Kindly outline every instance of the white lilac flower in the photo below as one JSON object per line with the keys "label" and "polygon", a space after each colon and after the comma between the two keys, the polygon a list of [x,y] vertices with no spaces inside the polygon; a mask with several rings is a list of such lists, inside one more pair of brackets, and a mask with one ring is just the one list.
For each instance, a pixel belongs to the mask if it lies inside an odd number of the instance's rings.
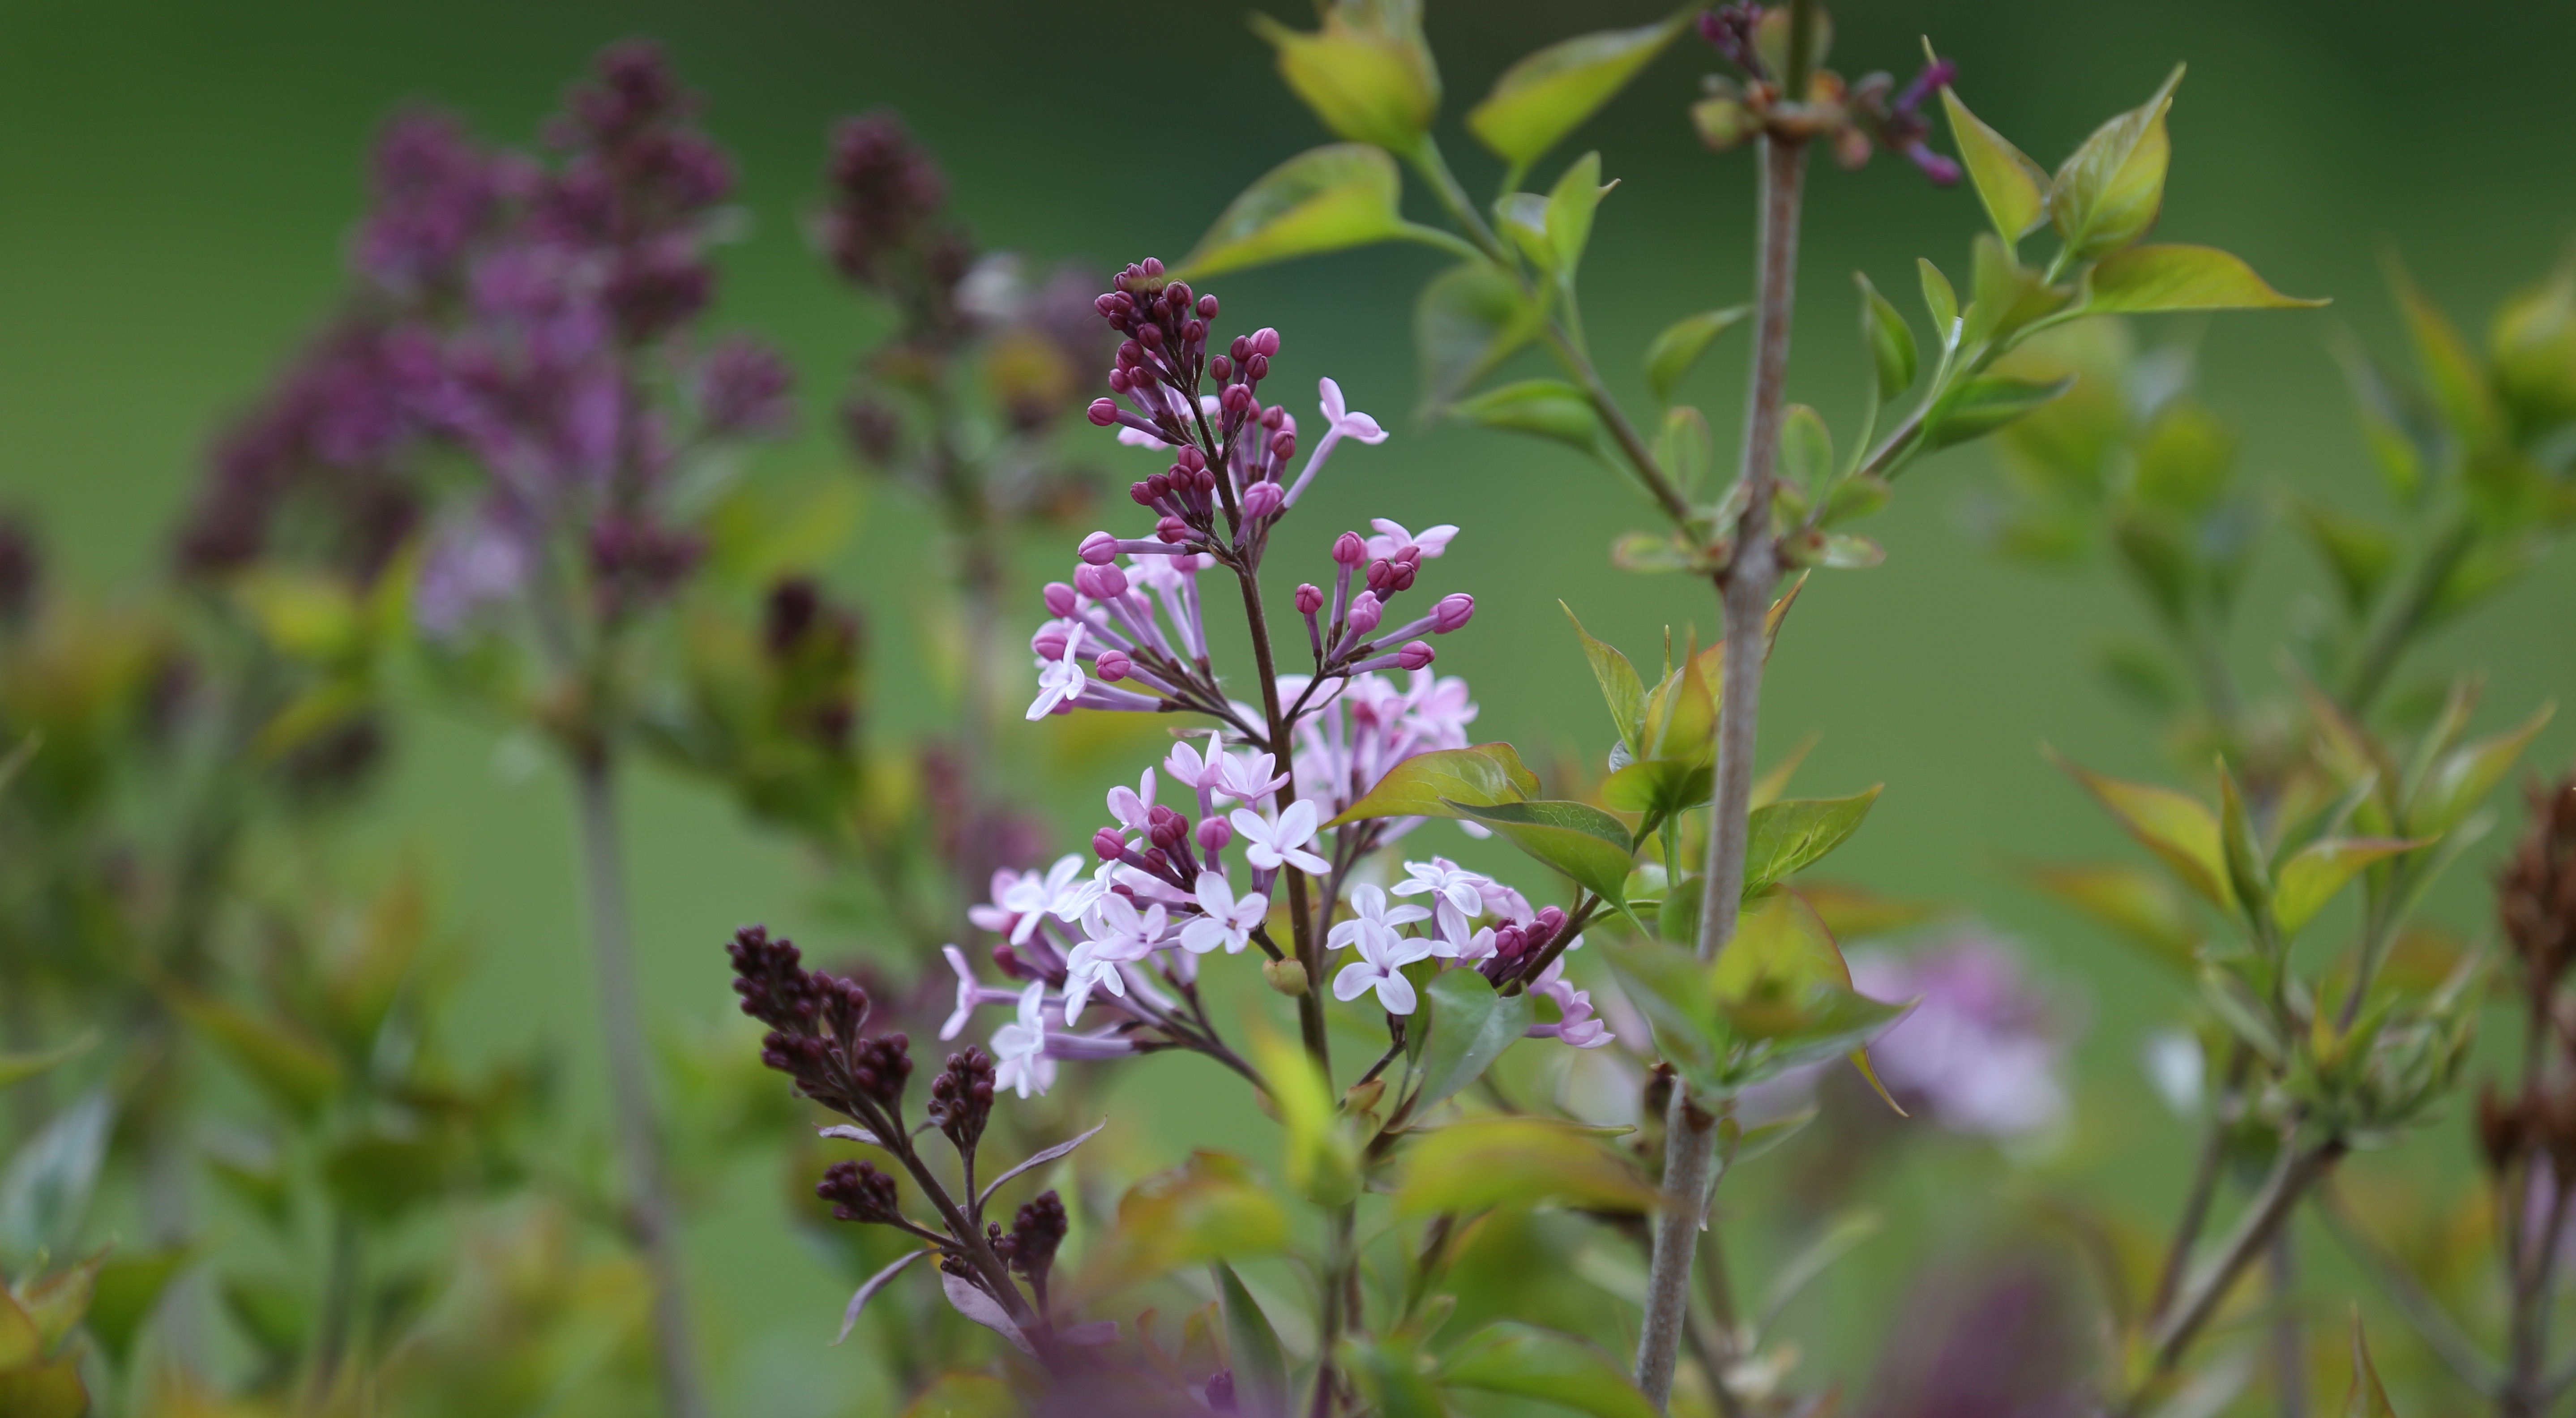
{"label": "white lilac flower", "polygon": [[[1594,1013],[1589,992],[1576,989],[1564,976],[1564,960],[1561,955],[1533,982],[1530,993],[1550,999],[1557,1005],[1561,1016],[1557,1022],[1530,1025],[1526,1031],[1526,1037],[1554,1037],[1573,1047],[1588,1049],[1602,1047],[1615,1037]],[[1579,948],[1581,941],[1579,937],[1568,949]]]}
{"label": "white lilac flower", "polygon": [[1365,545],[1368,556],[1374,559],[1394,559],[1407,545],[1416,548],[1420,558],[1425,560],[1439,557],[1460,529],[1456,525],[1446,524],[1429,527],[1417,535],[1390,519],[1373,518],[1371,524],[1378,534],[1367,539]]}
{"label": "white lilac flower", "polygon": [[1246,809],[1236,809],[1227,820],[1245,844],[1246,859],[1255,869],[1268,871],[1290,864],[1313,875],[1326,875],[1331,871],[1330,863],[1306,848],[1316,835],[1318,818],[1313,801],[1299,798],[1273,821]]}
{"label": "white lilac flower", "polygon": [[1214,791],[1218,782],[1225,756],[1221,749],[1221,733],[1211,729],[1207,750],[1204,756],[1187,740],[1177,741],[1163,762],[1164,771],[1175,781],[1194,790]]}
{"label": "white lilac flower", "polygon": [[990,903],[969,906],[967,915],[970,923],[981,929],[999,934],[1010,931],[1019,912],[1009,903],[1013,890],[1021,878],[1021,872],[1008,868],[999,868],[993,874],[991,880]]}
{"label": "white lilac flower", "polygon": [[954,943],[942,946],[942,954],[958,978],[955,1009],[943,1024],[938,1036],[943,1041],[955,1039],[970,1021],[974,1010],[982,1005],[1013,1002],[1018,997],[1014,992],[982,985],[973,974],[964,954]]}
{"label": "white lilac flower", "polygon": [[1131,790],[1120,784],[1109,790],[1106,799],[1107,808],[1124,830],[1141,836],[1147,833],[1150,823],[1150,811],[1156,800],[1156,777],[1153,769],[1149,767],[1143,771],[1137,789]]}
{"label": "white lilac flower", "polygon": [[1045,1093],[1055,1079],[1056,1065],[1046,1054],[1047,1032],[1043,1014],[1045,984],[1035,981],[1018,996],[1016,1018],[996,1030],[990,1047],[996,1061],[995,1085],[1014,1089],[1022,1099]]}
{"label": "white lilac flower", "polygon": [[1352,940],[1361,958],[1341,968],[1332,985],[1336,998],[1347,1003],[1374,988],[1383,1007],[1390,1014],[1411,1015],[1419,1001],[1412,983],[1401,973],[1404,966],[1428,956],[1429,942],[1386,933],[1382,936],[1361,933]]}
{"label": "white lilac flower", "polygon": [[1407,862],[1403,864],[1408,879],[1392,887],[1394,894],[1405,897],[1437,892],[1443,901],[1450,904],[1467,919],[1474,919],[1486,909],[1482,888],[1491,883],[1491,877],[1461,868],[1446,858],[1434,857],[1429,863]]}
{"label": "white lilac flower", "polygon": [[1258,891],[1235,898],[1223,875],[1210,871],[1199,875],[1195,895],[1203,915],[1182,925],[1180,943],[1192,954],[1204,954],[1222,945],[1228,954],[1240,953],[1248,945],[1251,931],[1261,925],[1269,910],[1269,899]]}
{"label": "white lilac flower", "polygon": [[1320,410],[1325,422],[1325,428],[1306,465],[1284,495],[1283,506],[1293,506],[1318,473],[1340,440],[1347,437],[1368,445],[1383,443],[1389,434],[1371,415],[1348,408],[1342,390],[1336,381],[1323,377],[1318,384]]}
{"label": "white lilac flower", "polygon": [[[1340,948],[1357,945],[1366,951],[1366,943],[1375,943],[1382,952],[1395,950],[1402,926],[1428,918],[1431,913],[1420,906],[1390,905],[1386,893],[1376,885],[1363,883],[1352,889],[1350,903],[1354,913],[1352,918],[1334,925],[1328,934],[1327,948]],[[1417,959],[1432,953],[1431,943],[1425,941],[1412,957]]]}
{"label": "white lilac flower", "polygon": [[1082,875],[1083,858],[1076,854],[1066,854],[1055,862],[1043,877],[1034,872],[1021,874],[1011,886],[996,898],[999,908],[1018,917],[1010,930],[1013,945],[1025,944],[1045,914],[1067,922],[1078,920],[1105,888]]}
{"label": "white lilac flower", "polygon": [[1028,720],[1037,721],[1068,706],[1084,693],[1086,678],[1078,658],[1079,647],[1087,628],[1077,622],[1067,634],[1060,658],[1039,660],[1039,691],[1026,714]]}
{"label": "white lilac flower", "polygon": [[1246,752],[1241,754],[1218,755],[1210,761],[1217,780],[1212,786],[1215,793],[1253,806],[1288,783],[1288,775],[1273,775],[1274,755],[1267,753]]}
{"label": "white lilac flower", "polygon": [[1093,989],[1101,987],[1123,998],[1127,992],[1121,966],[1146,959],[1161,942],[1167,927],[1167,913],[1159,904],[1140,912],[1130,899],[1114,893],[1102,896],[1082,919],[1087,938],[1068,956],[1064,1016],[1067,1026],[1074,1024]]}

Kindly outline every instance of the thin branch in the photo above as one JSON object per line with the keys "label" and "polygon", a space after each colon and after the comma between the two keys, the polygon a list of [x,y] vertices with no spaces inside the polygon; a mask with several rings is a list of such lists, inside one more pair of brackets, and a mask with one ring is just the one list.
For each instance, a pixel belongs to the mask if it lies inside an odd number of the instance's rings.
{"label": "thin branch", "polygon": [[2503,1390],[2502,1371],[2405,1267],[2370,1235],[2344,1205],[2331,1185],[2319,1189],[2316,1212],[2328,1231],[2380,1288],[2429,1346],[2464,1384],[2491,1399]]}

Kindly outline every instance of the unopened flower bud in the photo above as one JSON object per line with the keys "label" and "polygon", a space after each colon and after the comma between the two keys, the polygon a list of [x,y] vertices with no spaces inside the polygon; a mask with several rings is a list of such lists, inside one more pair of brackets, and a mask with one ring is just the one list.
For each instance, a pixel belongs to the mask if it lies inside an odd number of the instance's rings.
{"label": "unopened flower bud", "polygon": [[1319,613],[1324,603],[1324,594],[1320,588],[1310,583],[1303,583],[1296,588],[1295,595],[1296,607],[1300,614],[1311,616]]}
{"label": "unopened flower bud", "polygon": [[1184,445],[1176,455],[1174,473],[1187,472],[1194,474],[1206,467],[1206,457],[1197,447]]}
{"label": "unopened flower bud", "polygon": [[1107,565],[1115,560],[1117,553],[1117,538],[1105,530],[1098,530],[1086,536],[1079,545],[1078,554],[1083,561],[1094,566]]}
{"label": "unopened flower bud", "polygon": [[1447,634],[1465,626],[1471,620],[1475,607],[1473,595],[1466,593],[1453,593],[1444,597],[1435,605],[1432,615],[1432,631],[1438,634]]}
{"label": "unopened flower bud", "polygon": [[1158,539],[1168,544],[1176,545],[1189,541],[1193,535],[1192,529],[1178,516],[1166,515],[1158,520],[1156,535]]}
{"label": "unopened flower bud", "polygon": [[1220,308],[1218,298],[1211,294],[1204,294],[1199,297],[1196,303],[1196,312],[1200,318],[1211,321],[1217,317]]}
{"label": "unopened flower bud", "polygon": [[1043,596],[1046,607],[1053,616],[1068,617],[1073,615],[1077,608],[1076,592],[1073,587],[1061,582],[1050,582],[1044,587]]}
{"label": "unopened flower bud", "polygon": [[1436,657],[1435,649],[1427,641],[1415,640],[1401,647],[1395,653],[1401,667],[1407,670],[1420,670],[1431,664]]}
{"label": "unopened flower bud", "polygon": [[1279,332],[1274,327],[1262,327],[1254,332],[1250,340],[1251,353],[1265,357],[1276,355],[1281,343]]}
{"label": "unopened flower bud", "polygon": [[1074,585],[1083,595],[1095,600],[1113,600],[1127,593],[1129,583],[1123,571],[1115,565],[1085,565],[1077,570]]}
{"label": "unopened flower bud", "polygon": [[1231,381],[1235,365],[1228,355],[1220,354],[1211,359],[1209,366],[1210,377],[1221,383]]}
{"label": "unopened flower bud", "polygon": [[1209,853],[1221,852],[1231,841],[1233,834],[1231,827],[1222,817],[1210,816],[1198,824],[1195,835],[1201,848]]}
{"label": "unopened flower bud", "polygon": [[[1221,406],[1227,414],[1240,418],[1249,418],[1257,407],[1258,401],[1250,388],[1242,384],[1229,384],[1221,397]],[[1256,366],[1261,363],[1257,355],[1250,365]]]}
{"label": "unopened flower bud", "polygon": [[1295,433],[1283,429],[1273,434],[1268,443],[1268,449],[1272,458],[1282,463],[1292,458],[1296,450],[1297,442]]}
{"label": "unopened flower bud", "polygon": [[1169,851],[1178,851],[1190,838],[1190,823],[1188,818],[1174,809],[1158,804],[1149,811],[1148,838],[1159,848]]}
{"label": "unopened flower bud", "polygon": [[1104,827],[1095,832],[1092,843],[1096,856],[1103,861],[1120,860],[1126,851],[1126,844],[1121,834],[1115,829]]}
{"label": "unopened flower bud", "polygon": [[1356,532],[1345,531],[1332,543],[1331,556],[1336,563],[1346,567],[1355,567],[1367,559],[1366,543]]}
{"label": "unopened flower bud", "polygon": [[1364,637],[1382,621],[1383,608],[1374,592],[1363,591],[1352,599],[1348,612],[1348,625],[1355,634]]}
{"label": "unopened flower bud", "polygon": [[1252,383],[1257,383],[1268,375],[1270,362],[1267,355],[1256,352],[1245,364],[1243,372],[1245,379]]}
{"label": "unopened flower bud", "polygon": [[1268,481],[1256,482],[1244,491],[1242,502],[1242,510],[1245,517],[1254,520],[1265,519],[1276,514],[1284,502],[1285,491],[1278,483]]}
{"label": "unopened flower bud", "polygon": [[1063,629],[1051,623],[1041,627],[1033,636],[1029,646],[1033,653],[1047,660],[1059,660],[1063,657],[1068,637]]}
{"label": "unopened flower bud", "polygon": [[1118,404],[1111,398],[1104,397],[1095,400],[1088,406],[1087,417],[1093,425],[1103,427],[1111,426],[1117,422]]}
{"label": "unopened flower bud", "polygon": [[1131,658],[1123,651],[1112,649],[1101,652],[1096,663],[1096,671],[1098,678],[1105,682],[1115,683],[1127,678],[1132,666]]}
{"label": "unopened flower bud", "polygon": [[1303,996],[1309,989],[1308,975],[1302,963],[1292,957],[1266,962],[1263,967],[1264,982],[1276,992],[1289,997]]}

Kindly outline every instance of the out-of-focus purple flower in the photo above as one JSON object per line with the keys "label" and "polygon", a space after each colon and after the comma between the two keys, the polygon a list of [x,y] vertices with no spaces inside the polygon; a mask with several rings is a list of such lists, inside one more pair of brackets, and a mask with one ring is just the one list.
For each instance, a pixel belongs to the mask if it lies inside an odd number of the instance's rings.
{"label": "out-of-focus purple flower", "polygon": [[771,436],[784,432],[792,418],[791,375],[779,353],[765,343],[745,336],[722,340],[709,352],[697,374],[700,423],[706,432],[717,437]]}
{"label": "out-of-focus purple flower", "polygon": [[33,611],[42,582],[43,568],[41,544],[28,520],[14,511],[0,513],[0,627],[13,629],[23,624]]}
{"label": "out-of-focus purple flower", "polygon": [[1849,957],[1855,986],[1863,994],[1888,1001],[1919,997],[1921,1003],[1869,1045],[1878,1074],[1899,1101],[1957,1132],[2001,1139],[2045,1131],[2063,1118],[2070,1102],[2063,1076],[2071,1033],[2062,1007],[2032,985],[2010,946],[1978,927],[1958,933],[1902,954],[1887,950],[1854,950]]}
{"label": "out-of-focus purple flower", "polygon": [[391,294],[409,301],[455,285],[471,247],[499,222],[506,204],[529,191],[534,169],[517,157],[485,149],[471,140],[452,116],[418,109],[398,115],[382,131],[371,159],[370,210],[352,237],[351,266]]}
{"label": "out-of-focus purple flower", "polygon": [[1858,1418],[2072,1418],[2098,1410],[2085,1376],[2100,1370],[2090,1308],[2062,1267],[2037,1254],[2024,1252],[1930,1268],[1909,1287],[1908,1298],[1891,1312],[1897,1317],[1867,1400],[1857,1408]]}

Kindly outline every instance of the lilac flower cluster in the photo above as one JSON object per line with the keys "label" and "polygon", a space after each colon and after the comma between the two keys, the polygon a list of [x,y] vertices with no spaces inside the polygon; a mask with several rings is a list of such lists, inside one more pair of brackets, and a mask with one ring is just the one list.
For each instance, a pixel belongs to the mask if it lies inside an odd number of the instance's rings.
{"label": "lilac flower cluster", "polygon": [[[1044,872],[1000,870],[970,921],[999,937],[990,963],[1011,985],[984,984],[963,949],[947,947],[958,1002],[941,1035],[956,1038],[983,1006],[1013,1011],[991,1040],[999,1083],[1026,1096],[1051,1086],[1058,1063],[1181,1045],[1233,1062],[1198,1005],[1200,958],[1258,948],[1275,966],[1300,964],[1270,933],[1277,909],[1304,910],[1301,880],[1320,879],[1322,949],[1351,954],[1332,976],[1333,995],[1347,1003],[1371,994],[1388,1015],[1412,1015],[1420,1002],[1410,965],[1471,968],[1549,999],[1557,1016],[1529,1032],[1589,1049],[1611,1037],[1551,947],[1570,929],[1564,913],[1442,858],[1410,863],[1393,891],[1363,878],[1362,862],[1422,821],[1371,819],[1333,830],[1324,826],[1412,754],[1465,747],[1476,709],[1462,680],[1432,675],[1429,636],[1454,632],[1473,618],[1473,596],[1456,593],[1391,626],[1387,614],[1459,531],[1449,524],[1416,533],[1389,519],[1331,540],[1331,592],[1307,582],[1294,593],[1311,658],[1308,674],[1278,674],[1260,639],[1261,704],[1231,698],[1212,662],[1200,576],[1221,569],[1243,584],[1248,611],[1258,617],[1256,575],[1272,534],[1344,438],[1375,445],[1388,435],[1329,379],[1319,382],[1324,433],[1299,469],[1296,420],[1258,394],[1281,342],[1270,328],[1218,345],[1210,332],[1220,305],[1149,261],[1128,268],[1095,307],[1123,340],[1091,421],[1131,443],[1170,450],[1169,467],[1131,486],[1131,501],[1157,518],[1150,536],[1087,535],[1072,580],[1045,588],[1049,619],[1032,638],[1039,688],[1026,716],[1033,721],[1074,711],[1193,712],[1216,722],[1203,743],[1183,738],[1132,787],[1111,788],[1090,856],[1065,855]],[[1295,994],[1321,984],[1292,969],[1285,987]]]}

